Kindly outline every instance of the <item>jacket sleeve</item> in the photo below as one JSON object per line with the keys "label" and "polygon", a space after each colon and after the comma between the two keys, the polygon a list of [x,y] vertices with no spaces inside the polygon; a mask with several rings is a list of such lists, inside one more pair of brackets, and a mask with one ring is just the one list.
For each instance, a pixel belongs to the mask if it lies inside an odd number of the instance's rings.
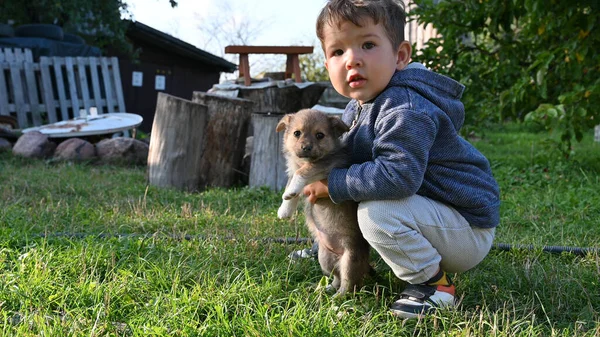
{"label": "jacket sleeve", "polygon": [[361,201],[366,200],[401,199],[415,194],[421,186],[428,163],[429,151],[435,139],[437,127],[433,120],[426,113],[409,110],[398,110],[389,112],[375,123],[371,160],[342,169],[333,169],[329,176],[328,185],[330,196],[333,202],[337,203],[347,200]]}

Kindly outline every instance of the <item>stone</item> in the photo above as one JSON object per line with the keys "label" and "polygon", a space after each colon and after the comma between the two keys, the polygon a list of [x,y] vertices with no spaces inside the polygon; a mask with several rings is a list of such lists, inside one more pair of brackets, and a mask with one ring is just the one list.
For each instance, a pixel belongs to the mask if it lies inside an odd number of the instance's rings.
{"label": "stone", "polygon": [[96,149],[94,145],[87,141],[79,138],[69,138],[58,145],[54,154],[54,158],[61,160],[74,161],[87,161],[92,160],[96,158]]}
{"label": "stone", "polygon": [[3,152],[10,151],[12,148],[12,143],[10,143],[7,139],[3,138],[0,138],[0,153]]}
{"label": "stone", "polygon": [[49,140],[48,136],[38,131],[32,131],[25,133],[19,137],[12,150],[13,154],[28,158],[35,158],[44,159],[52,156],[56,147],[55,143]]}
{"label": "stone", "polygon": [[116,137],[118,138],[104,139],[96,144],[96,153],[101,163],[110,164],[116,163],[121,164],[146,165],[149,151],[149,145],[143,142],[132,138]]}

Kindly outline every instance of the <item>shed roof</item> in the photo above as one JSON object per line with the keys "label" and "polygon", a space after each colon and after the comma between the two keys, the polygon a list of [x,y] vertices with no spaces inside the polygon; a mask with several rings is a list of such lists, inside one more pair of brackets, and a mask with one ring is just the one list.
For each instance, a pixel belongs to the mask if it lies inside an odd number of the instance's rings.
{"label": "shed roof", "polygon": [[173,53],[199,61],[216,67],[219,71],[226,72],[232,72],[237,69],[237,65],[222,58],[200,49],[192,45],[137,21],[138,22],[131,21],[126,34],[131,38],[138,39]]}

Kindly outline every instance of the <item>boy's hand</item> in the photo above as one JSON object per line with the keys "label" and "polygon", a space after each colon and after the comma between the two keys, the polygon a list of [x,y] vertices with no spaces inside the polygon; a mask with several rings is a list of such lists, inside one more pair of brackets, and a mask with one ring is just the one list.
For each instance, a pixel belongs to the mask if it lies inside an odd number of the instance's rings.
{"label": "boy's hand", "polygon": [[312,183],[304,187],[303,192],[309,202],[313,204],[316,203],[317,199],[321,198],[325,198],[329,197],[328,186],[328,179],[324,179],[319,181]]}

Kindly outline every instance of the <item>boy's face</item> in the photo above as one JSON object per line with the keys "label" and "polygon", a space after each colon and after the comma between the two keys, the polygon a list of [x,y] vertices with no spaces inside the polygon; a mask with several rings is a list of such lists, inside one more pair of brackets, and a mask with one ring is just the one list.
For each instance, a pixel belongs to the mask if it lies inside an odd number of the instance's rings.
{"label": "boy's face", "polygon": [[410,59],[410,44],[404,42],[395,50],[385,32],[384,27],[380,24],[375,25],[372,20],[368,18],[361,27],[357,26],[350,22],[343,22],[339,27],[326,25],[323,31],[324,35],[323,44],[326,59],[325,64],[332,83],[337,92],[344,96],[355,99],[361,104],[374,98],[384,90],[396,70],[401,70],[407,65]]}

